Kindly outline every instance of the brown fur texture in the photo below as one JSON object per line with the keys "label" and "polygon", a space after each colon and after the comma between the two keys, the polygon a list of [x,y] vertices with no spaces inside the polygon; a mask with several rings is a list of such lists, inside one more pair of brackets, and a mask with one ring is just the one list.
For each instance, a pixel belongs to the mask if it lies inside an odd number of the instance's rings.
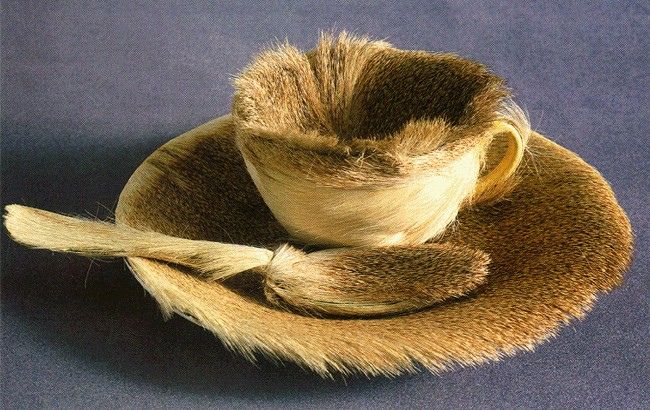
{"label": "brown fur texture", "polygon": [[[518,175],[520,182],[504,200],[494,204],[464,210],[442,241],[447,243],[481,250],[491,256],[487,281],[464,298],[448,300],[424,310],[400,316],[364,319],[313,318],[274,307],[263,298],[264,282],[253,273],[236,282],[222,283],[206,282],[184,270],[148,259],[128,258],[134,275],[158,302],[166,315],[177,313],[214,332],[228,346],[252,360],[257,352],[295,362],[321,374],[360,372],[369,375],[395,375],[424,367],[434,372],[460,365],[474,365],[526,350],[554,335],[560,325],[582,316],[591,308],[597,294],[619,285],[632,253],[632,234],[628,219],[600,174],[574,154],[535,133]],[[150,156],[133,175],[121,195],[116,214],[118,222],[138,228],[194,239],[206,239],[273,248],[287,240],[287,234],[264,204],[248,174],[235,146],[235,127],[230,116],[210,122],[166,144]],[[413,250],[413,261],[419,260],[421,250]],[[427,263],[419,269],[431,269]]]}
{"label": "brown fur texture", "polygon": [[530,134],[528,123],[512,101],[503,81],[481,64],[450,54],[399,50],[387,44],[342,34],[338,36],[323,35],[314,49],[304,53],[288,44],[264,51],[236,78],[233,108],[237,144],[260,193],[278,221],[300,242],[334,246],[382,246],[420,244],[442,235],[462,207],[499,198],[515,185],[512,172],[481,184],[479,179],[490,143],[504,132],[494,134],[495,124],[505,122],[512,128],[523,147]]}
{"label": "brown fur texture", "polygon": [[439,169],[478,144],[487,145],[491,140],[484,136],[493,121],[504,117],[514,122],[524,137],[528,138],[527,124],[521,124],[506,113],[510,95],[502,80],[481,64],[450,54],[400,50],[385,43],[341,34],[337,37],[323,34],[315,49],[305,53],[288,44],[263,52],[236,78],[232,112],[237,126],[237,142],[244,155],[256,163],[285,172],[293,169],[305,172],[304,176],[322,186],[383,186],[432,169]]}
{"label": "brown fur texture", "polygon": [[305,307],[306,313],[346,316],[375,316],[408,312],[424,308],[451,298],[463,296],[485,282],[488,272],[489,257],[483,252],[465,247],[446,244],[425,244],[408,246],[339,248],[307,253],[288,246],[282,247],[265,270],[265,293],[268,300],[280,306]]}

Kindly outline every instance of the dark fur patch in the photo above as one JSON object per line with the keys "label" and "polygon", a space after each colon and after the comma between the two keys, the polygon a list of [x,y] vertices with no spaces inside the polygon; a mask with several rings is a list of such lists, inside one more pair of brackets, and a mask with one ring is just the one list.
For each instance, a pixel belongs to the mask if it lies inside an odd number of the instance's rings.
{"label": "dark fur patch", "polygon": [[[355,86],[355,92],[350,109],[351,113],[346,138],[385,138],[400,131],[408,121],[442,119],[454,127],[487,125],[494,119],[500,103],[508,94],[503,87],[503,81],[480,64],[449,54],[437,54],[415,51],[382,50],[371,57],[365,67]],[[475,130],[477,136],[481,130]]]}

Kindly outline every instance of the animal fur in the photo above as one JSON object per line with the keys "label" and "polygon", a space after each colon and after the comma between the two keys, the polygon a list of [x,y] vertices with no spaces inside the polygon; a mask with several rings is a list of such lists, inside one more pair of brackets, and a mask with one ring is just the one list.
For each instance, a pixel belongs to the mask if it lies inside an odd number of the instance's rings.
{"label": "animal fur", "polygon": [[[520,182],[501,202],[462,210],[453,226],[440,241],[485,252],[491,258],[487,280],[464,298],[452,299],[408,315],[367,319],[327,319],[310,317],[277,308],[264,297],[264,279],[252,274],[242,283],[209,283],[180,269],[148,259],[127,258],[134,275],[155,298],[166,315],[177,313],[214,332],[228,347],[253,360],[258,352],[274,358],[293,361],[322,375],[357,372],[369,375],[396,375],[423,367],[436,372],[459,366],[475,365],[530,349],[553,336],[561,325],[585,315],[599,294],[619,285],[632,253],[632,232],[627,218],[603,177],[576,155],[534,132],[517,177]],[[116,212],[117,220],[130,226],[193,239],[205,239],[274,248],[289,239],[287,233],[269,211],[246,170],[235,143],[235,126],[231,117],[223,117],[198,128],[161,147],[140,166],[122,192]],[[412,260],[427,260],[417,247],[411,255]],[[384,270],[394,263],[383,265],[380,259],[372,261]],[[413,270],[430,269],[428,263]]]}
{"label": "animal fur", "polygon": [[[368,316],[401,313],[421,309],[450,298],[463,296],[485,281],[489,257],[480,251],[446,244],[420,245],[420,256],[413,259],[413,251],[419,247],[363,248],[340,248],[306,253],[286,243],[274,251],[264,248],[211,241],[178,238],[152,231],[143,231],[124,225],[71,217],[19,205],[7,205],[5,217],[5,226],[13,239],[27,246],[94,257],[138,257],[173,263],[191,269],[194,274],[208,281],[222,280],[254,268],[264,277],[266,298],[277,305],[309,313],[354,316]],[[429,265],[428,269],[413,269]]]}
{"label": "animal fur", "polygon": [[266,249],[211,241],[191,240],[163,235],[154,231],[142,231],[126,226],[75,217],[70,217],[38,209],[17,205],[8,205],[4,216],[6,228],[13,239],[27,246],[61,252],[74,253],[91,257],[144,257],[186,266],[208,279],[214,280],[226,278],[243,271],[266,265],[272,260],[274,253]]}
{"label": "animal fur", "polygon": [[497,119],[512,124],[525,142],[531,132],[525,117],[512,101],[503,81],[480,64],[453,55],[399,50],[386,43],[351,37],[344,33],[337,37],[324,35],[314,50],[304,53],[287,44],[264,52],[236,79],[233,109],[238,145],[255,184],[275,216],[295,238],[303,242],[341,246],[351,245],[380,246],[423,243],[442,234],[461,208],[478,202],[498,199],[513,186],[511,177],[476,192],[486,150],[493,138],[490,130]]}
{"label": "animal fur", "polygon": [[[435,372],[459,365],[474,365],[529,349],[555,334],[560,325],[589,311],[598,292],[608,291],[620,283],[632,253],[632,234],[628,219],[600,174],[571,152],[533,132],[524,159],[515,177],[519,182],[499,202],[464,208],[439,242],[460,249],[478,250],[490,256],[489,274],[485,281],[464,297],[447,299],[429,308],[405,315],[359,319],[316,318],[277,308],[264,297],[265,279],[254,270],[234,277],[243,281],[214,282],[178,266],[148,258],[128,256],[127,261],[135,276],[160,305],[165,316],[177,313],[214,332],[225,344],[253,361],[258,353],[295,362],[322,375],[356,372],[372,375],[395,375],[424,367]],[[138,168],[122,191],[116,211],[117,224],[142,231],[195,240],[223,242],[274,249],[291,239],[287,232],[272,215],[247,172],[235,141],[237,126],[231,117],[226,115],[173,140],[157,150]],[[414,262],[413,272],[430,270],[430,248],[406,247],[400,257]],[[376,270],[390,272],[400,258],[372,260]]]}
{"label": "animal fur", "polygon": [[377,316],[415,311],[452,298],[464,296],[486,281],[488,270],[489,256],[479,250],[448,244],[426,244],[405,246],[340,248],[307,253],[285,245],[266,268],[265,281],[265,293],[268,300],[278,306],[301,307],[309,314],[315,313],[343,316]]}

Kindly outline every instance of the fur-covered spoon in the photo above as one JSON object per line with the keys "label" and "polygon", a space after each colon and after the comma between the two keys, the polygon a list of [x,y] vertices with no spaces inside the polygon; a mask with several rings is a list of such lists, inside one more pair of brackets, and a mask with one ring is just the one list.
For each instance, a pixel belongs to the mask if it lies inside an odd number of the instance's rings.
{"label": "fur-covered spoon", "polygon": [[[67,216],[19,205],[6,206],[5,224],[14,240],[28,246],[95,257],[143,257],[174,263],[191,268],[207,280],[221,280],[255,267],[264,276],[265,292],[270,301],[283,306],[289,306],[310,313],[358,316],[393,314],[419,309],[452,297],[462,296],[485,281],[489,259],[483,252],[447,244],[428,244],[415,247],[363,248],[342,248],[306,253],[289,245],[280,246],[275,252],[267,249],[208,241],[191,240],[137,230],[127,226]],[[413,258],[414,249],[422,250]]]}

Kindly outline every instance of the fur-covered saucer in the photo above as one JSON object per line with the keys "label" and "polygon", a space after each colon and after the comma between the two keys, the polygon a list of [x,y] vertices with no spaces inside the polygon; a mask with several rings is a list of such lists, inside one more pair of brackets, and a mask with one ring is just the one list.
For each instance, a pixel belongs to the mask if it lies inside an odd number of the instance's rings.
{"label": "fur-covered saucer", "polygon": [[[414,313],[371,319],[329,319],[306,316],[274,307],[264,300],[262,280],[253,274],[235,277],[225,283],[207,282],[182,269],[149,259],[128,258],[133,274],[156,299],[166,314],[178,313],[215,333],[227,346],[250,358],[258,352],[274,357],[290,360],[324,375],[332,372],[394,375],[423,366],[436,372],[457,364],[472,365],[530,349],[555,334],[561,324],[582,316],[591,308],[598,292],[605,292],[620,284],[632,252],[632,232],[627,218],[603,177],[575,154],[534,132],[519,172],[520,183],[500,202],[462,211],[455,226],[441,241],[482,249],[492,257],[487,282],[470,294]],[[249,176],[235,144],[235,128],[230,115],[205,124],[161,146],[137,169],[123,190],[117,208],[117,221],[134,227],[184,237],[275,248],[289,238],[264,203]]]}

